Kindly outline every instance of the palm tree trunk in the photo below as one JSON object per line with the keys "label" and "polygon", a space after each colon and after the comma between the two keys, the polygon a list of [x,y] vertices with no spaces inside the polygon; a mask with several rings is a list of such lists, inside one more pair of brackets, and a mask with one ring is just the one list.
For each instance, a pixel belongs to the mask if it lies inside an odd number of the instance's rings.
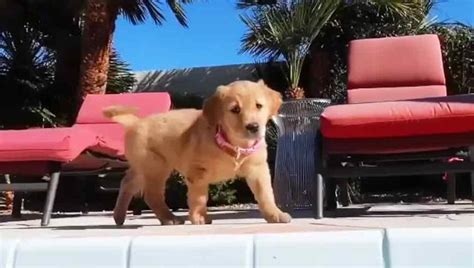
{"label": "palm tree trunk", "polygon": [[113,35],[115,28],[115,23],[118,13],[118,8],[117,1],[113,0],[87,0],[84,21],[84,28],[82,38],[81,64],[80,71],[79,93],[83,97],[88,94],[105,94],[106,90],[107,76],[109,65],[109,55],[111,50]]}

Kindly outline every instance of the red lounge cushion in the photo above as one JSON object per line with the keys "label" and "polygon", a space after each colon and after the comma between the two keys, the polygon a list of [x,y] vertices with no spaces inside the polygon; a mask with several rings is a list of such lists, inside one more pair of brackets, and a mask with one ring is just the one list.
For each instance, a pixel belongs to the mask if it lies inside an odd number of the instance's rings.
{"label": "red lounge cushion", "polygon": [[356,103],[413,99],[446,96],[445,78],[439,39],[436,35],[418,35],[412,36],[363,39],[351,41],[349,48],[348,67],[348,103]]}
{"label": "red lounge cushion", "polygon": [[115,157],[123,158],[124,152],[124,128],[120,125],[104,117],[102,113],[103,109],[112,105],[120,105],[138,108],[138,115],[144,117],[153,114],[166,112],[170,110],[171,106],[171,99],[169,94],[165,92],[148,92],[146,93],[130,93],[118,94],[96,95],[88,95],[81,107],[75,126],[83,128],[95,133],[98,137],[99,141],[97,145],[89,149],[93,151]]}
{"label": "red lounge cushion", "polygon": [[135,93],[100,95],[88,95],[85,100],[78,115],[77,122],[73,127],[69,128],[10,130],[0,131],[0,162],[48,161],[67,162],[72,161],[81,154],[84,150],[88,149],[113,156],[122,157],[124,153],[124,130],[122,126],[111,121],[102,115],[103,108],[112,105],[122,105],[135,107],[139,108],[139,116],[169,111],[171,104],[169,93]]}
{"label": "red lounge cushion", "polygon": [[69,128],[57,128],[41,129],[41,128],[22,130],[12,130],[0,131],[0,162],[43,161],[50,161],[67,162],[74,159],[88,147],[95,146],[98,142],[97,135],[85,129],[74,127]]}
{"label": "red lounge cushion", "polygon": [[328,107],[321,116],[321,130],[324,137],[345,139],[350,138],[371,138],[404,137],[446,134],[450,134],[469,133],[474,132],[474,95],[459,95],[455,96],[401,101],[337,105]]}
{"label": "red lounge cushion", "polygon": [[81,124],[75,125],[88,130],[95,133],[98,138],[98,142],[95,146],[90,148],[90,150],[96,152],[107,155],[111,157],[123,158],[124,154],[124,140],[125,132],[123,126],[115,123],[110,123],[106,124]]}
{"label": "red lounge cushion", "polygon": [[359,103],[374,102],[391,101],[411,99],[415,99],[433,97],[441,97],[446,96],[446,86],[434,86],[404,87],[390,87],[372,88],[356,89],[348,90],[347,95],[348,103]]}
{"label": "red lounge cushion", "polygon": [[169,111],[171,106],[171,102],[170,95],[165,92],[153,92],[149,93],[132,93],[118,94],[96,95],[88,95],[84,101],[79,112],[76,122],[78,124],[112,123],[112,121],[104,117],[102,113],[103,109],[112,105],[119,105],[139,108],[138,109],[139,116],[142,116]]}
{"label": "red lounge cushion", "polygon": [[353,40],[350,44],[349,57],[349,74],[348,81],[350,89],[357,88],[392,87],[417,86],[430,85],[445,85],[445,80],[439,38],[435,35],[418,35],[416,36],[411,36],[380,38]]}

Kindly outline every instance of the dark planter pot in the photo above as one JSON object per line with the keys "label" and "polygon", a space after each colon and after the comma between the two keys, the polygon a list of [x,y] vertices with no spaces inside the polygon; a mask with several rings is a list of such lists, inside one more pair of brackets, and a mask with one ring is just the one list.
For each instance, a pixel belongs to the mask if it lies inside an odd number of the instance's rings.
{"label": "dark planter pot", "polygon": [[274,178],[273,185],[277,205],[284,210],[289,211],[293,209],[309,208],[312,206],[313,194],[313,185],[316,174],[316,161],[315,156],[316,142],[316,138],[319,127],[319,119],[322,112],[330,103],[329,99],[313,99],[306,99],[285,101],[282,105],[278,115],[272,118],[278,128],[278,138]]}

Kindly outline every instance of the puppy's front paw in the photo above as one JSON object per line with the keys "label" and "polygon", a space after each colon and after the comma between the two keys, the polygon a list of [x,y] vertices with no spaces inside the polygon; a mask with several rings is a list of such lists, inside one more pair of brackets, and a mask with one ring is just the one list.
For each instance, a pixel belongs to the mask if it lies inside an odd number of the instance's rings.
{"label": "puppy's front paw", "polygon": [[285,213],[280,211],[280,212],[269,215],[265,217],[266,221],[269,223],[290,223],[292,218],[288,213]]}
{"label": "puppy's front paw", "polygon": [[173,218],[160,220],[161,224],[164,225],[180,225],[184,224],[184,220],[180,218],[176,217],[171,217]]}
{"label": "puppy's front paw", "polygon": [[207,215],[203,216],[203,215],[194,214],[196,215],[191,215],[189,216],[189,220],[190,220],[192,224],[197,225],[211,224],[212,223],[212,219]]}

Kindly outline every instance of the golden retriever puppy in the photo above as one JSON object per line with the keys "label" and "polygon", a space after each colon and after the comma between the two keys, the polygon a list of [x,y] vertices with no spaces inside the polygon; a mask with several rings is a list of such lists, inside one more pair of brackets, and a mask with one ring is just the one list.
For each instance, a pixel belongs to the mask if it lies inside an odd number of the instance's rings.
{"label": "golden retriever puppy", "polygon": [[187,109],[176,110],[139,119],[131,108],[115,106],[104,109],[104,115],[125,126],[125,152],[130,168],[121,183],[120,191],[114,210],[114,219],[117,225],[122,225],[125,219],[128,206],[133,196],[139,193],[143,194],[144,199],[163,225],[184,223],[174,216],[165,202],[165,184],[171,172],[176,170],[185,176],[188,189],[189,220],[194,224],[208,224],[212,222],[207,213],[208,189],[210,184],[219,182],[238,176],[245,178],[258,203],[260,211],[268,223],[288,223],[291,219],[290,215],[281,211],[275,204],[267,158],[265,139],[265,126],[271,116],[276,114],[281,104],[281,94],[267,87],[262,80],[257,82],[241,81],[218,87],[214,95],[205,101],[203,110]]}

